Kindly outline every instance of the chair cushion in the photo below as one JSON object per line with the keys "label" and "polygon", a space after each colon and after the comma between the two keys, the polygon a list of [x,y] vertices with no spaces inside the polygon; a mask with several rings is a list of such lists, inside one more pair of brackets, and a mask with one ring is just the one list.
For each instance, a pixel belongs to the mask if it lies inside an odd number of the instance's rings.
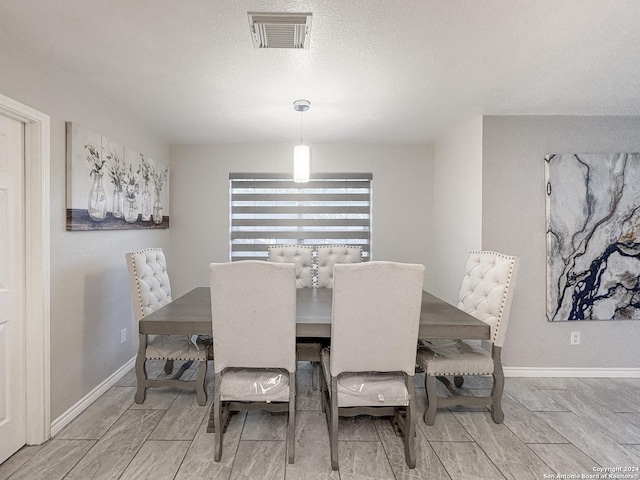
{"label": "chair cushion", "polygon": [[[409,396],[402,372],[358,372],[356,373],[343,373],[338,376],[337,384],[338,402],[338,407],[377,406],[407,406],[409,402]],[[330,362],[330,351],[326,348],[322,353],[322,365],[327,385],[331,386],[331,377],[329,368]],[[329,396],[332,388],[328,388]]]}
{"label": "chair cushion", "polygon": [[234,368],[230,368],[225,370],[222,374],[220,393],[222,401],[231,401],[235,400],[251,402],[259,401],[264,402],[289,402],[289,373],[283,370],[248,369]]}
{"label": "chair cushion", "polygon": [[195,360],[202,361],[207,360],[208,354],[208,348],[204,341],[199,339],[194,343],[188,335],[149,335],[145,355],[146,359],[190,360]]}
{"label": "chair cushion", "polygon": [[493,374],[494,368],[493,360],[491,354],[482,348],[471,345],[461,340],[447,340],[443,341],[430,341],[424,343],[429,347],[420,347],[418,351],[416,361],[418,365],[422,367],[427,375],[486,375]]}

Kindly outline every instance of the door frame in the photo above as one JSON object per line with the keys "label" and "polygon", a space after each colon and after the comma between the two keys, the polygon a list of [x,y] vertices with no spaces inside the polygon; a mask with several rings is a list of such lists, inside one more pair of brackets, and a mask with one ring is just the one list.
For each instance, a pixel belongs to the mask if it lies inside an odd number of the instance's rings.
{"label": "door frame", "polygon": [[50,438],[51,425],[50,400],[50,202],[50,117],[38,111],[0,94],[0,114],[24,122],[25,136],[24,154],[25,160],[25,216],[29,219],[25,223],[25,296],[29,301],[25,302],[25,338],[29,340],[25,359],[26,369],[26,400],[27,418],[26,422],[27,444],[41,444]]}

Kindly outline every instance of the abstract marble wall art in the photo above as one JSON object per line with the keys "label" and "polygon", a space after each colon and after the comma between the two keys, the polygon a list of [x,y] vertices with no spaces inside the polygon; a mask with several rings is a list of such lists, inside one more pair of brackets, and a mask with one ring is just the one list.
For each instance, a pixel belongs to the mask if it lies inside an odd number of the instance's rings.
{"label": "abstract marble wall art", "polygon": [[545,156],[547,235],[547,320],[552,321],[640,319],[640,153],[619,153],[615,154],[566,154]]}

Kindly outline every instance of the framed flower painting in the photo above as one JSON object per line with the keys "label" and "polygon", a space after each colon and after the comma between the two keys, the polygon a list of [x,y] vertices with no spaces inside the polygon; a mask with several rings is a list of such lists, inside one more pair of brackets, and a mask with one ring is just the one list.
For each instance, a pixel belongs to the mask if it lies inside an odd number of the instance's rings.
{"label": "framed flower painting", "polygon": [[169,170],[168,166],[132,149],[72,122],[66,122],[67,145],[67,230],[108,230],[162,228],[169,228]]}

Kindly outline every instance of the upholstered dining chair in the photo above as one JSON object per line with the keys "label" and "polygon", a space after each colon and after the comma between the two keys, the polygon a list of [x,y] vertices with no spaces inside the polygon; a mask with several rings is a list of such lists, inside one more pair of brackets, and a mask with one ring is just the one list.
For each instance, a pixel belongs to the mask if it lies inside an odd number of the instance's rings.
{"label": "upholstered dining chair", "polygon": [[[470,253],[460,292],[457,307],[490,325],[491,329],[491,352],[460,339],[424,342],[417,355],[417,364],[424,369],[427,398],[424,420],[427,425],[434,425],[437,408],[456,405],[483,406],[487,405],[492,407],[492,417],[495,423],[502,423],[504,416],[501,405],[504,382],[504,377],[501,362],[501,349],[504,344],[519,264],[518,257],[487,251],[479,251]],[[462,395],[461,391],[453,388],[446,376],[454,376],[456,387],[462,387],[463,377],[469,375],[491,375],[493,380],[490,396],[479,397]],[[435,384],[436,378],[442,381],[454,395],[450,397],[438,397]]]}
{"label": "upholstered dining chair", "polygon": [[[362,247],[358,246],[336,245],[322,245],[316,247],[316,263],[315,282],[314,286],[317,288],[333,288],[333,268],[336,264],[349,263],[360,263],[362,260]],[[320,375],[319,367],[322,342],[315,342],[312,347],[308,346],[306,348],[307,352],[305,357],[311,361],[313,366],[312,389],[316,390],[317,379]]]}
{"label": "upholstered dining chair", "polygon": [[[181,335],[139,335],[139,348],[136,361],[137,390],[135,396],[135,403],[144,403],[147,387],[162,387],[195,388],[199,405],[206,405],[206,392],[204,387],[209,349],[203,339]],[[164,252],[159,248],[150,248],[136,252],[132,252],[125,255],[127,262],[134,313],[137,322],[172,301],[171,290]],[[165,373],[171,373],[174,360],[199,361],[196,380],[180,380],[178,374],[170,379],[148,379],[145,360],[166,360]]]}
{"label": "upholstered dining chair", "polygon": [[362,261],[362,247],[349,245],[323,245],[317,247],[317,288],[333,288],[333,269],[336,264],[359,263]]}
{"label": "upholstered dining chair", "polygon": [[[294,263],[296,268],[296,288],[311,288],[314,286],[313,255],[315,247],[311,245],[270,245],[268,248],[268,259],[270,262],[287,263]],[[320,353],[323,347],[323,343],[318,339],[311,338],[307,339],[299,339],[296,346],[297,352],[297,360],[303,362],[310,362],[312,367],[312,386],[313,390],[317,390],[317,379],[319,378],[320,366]]]}
{"label": "upholstered dining chair", "polygon": [[210,264],[210,283],[214,350],[215,392],[212,408],[215,435],[214,460],[219,461],[222,454],[223,429],[230,412],[260,409],[272,411],[288,411],[287,452],[289,463],[293,463],[295,443],[296,341],[296,319],[295,266],[290,263],[281,264],[256,260],[246,260],[235,262]]}
{"label": "upholstered dining chair", "polygon": [[415,467],[415,445],[414,380],[418,334],[425,266],[421,265],[379,261],[357,264],[337,264],[334,268],[331,338],[331,347],[322,351],[322,406],[328,418],[332,470],[338,470],[338,416],[353,416],[365,414],[380,416],[393,415],[404,434],[406,464],[411,468]]}
{"label": "upholstered dining chair", "polygon": [[296,268],[296,288],[311,288],[313,285],[313,271],[312,267],[314,246],[310,245],[268,245],[268,259],[270,262],[285,263],[294,263]]}

